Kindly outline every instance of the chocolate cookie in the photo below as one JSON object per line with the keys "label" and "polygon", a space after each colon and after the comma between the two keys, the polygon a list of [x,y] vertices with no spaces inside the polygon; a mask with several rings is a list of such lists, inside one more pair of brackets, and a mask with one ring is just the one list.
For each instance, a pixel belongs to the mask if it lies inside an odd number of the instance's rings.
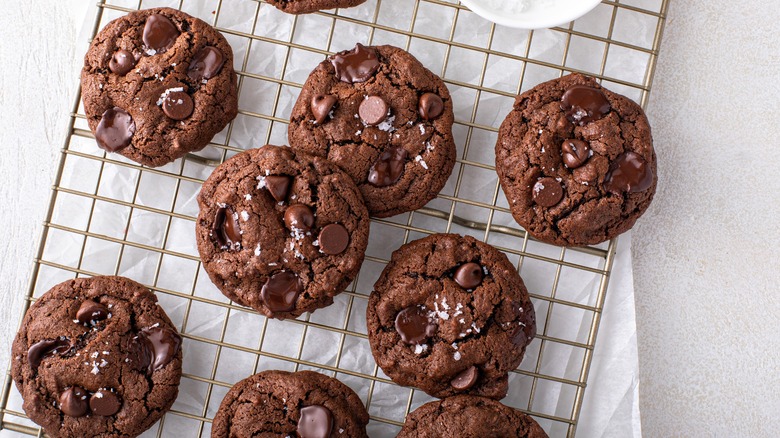
{"label": "chocolate cookie", "polygon": [[538,85],[517,97],[514,107],[501,126],[495,150],[497,171],[514,219],[533,236],[544,242],[566,246],[578,246],[601,243],[629,230],[652,202],[656,187],[656,157],[652,144],[651,130],[644,112],[635,102],[600,86],[594,79],[576,73]]}
{"label": "chocolate cookie", "polygon": [[95,37],[86,55],[81,77],[82,97],[87,120],[99,146],[109,152],[116,152],[139,163],[154,167],[163,165],[189,153],[204,148],[215,134],[222,130],[237,114],[237,78],[233,68],[233,52],[225,38],[205,22],[171,8],[158,8],[132,12],[107,24]]}
{"label": "chocolate cookie", "polygon": [[12,347],[12,376],[24,400],[23,407],[30,419],[42,426],[48,435],[54,437],[135,437],[150,427],[170,408],[177,396],[182,369],[181,338],[162,308],[158,306],[156,296],[140,284],[122,277],[103,276],[71,280],[58,284],[38,299],[27,312]]}
{"label": "chocolate cookie", "polygon": [[359,397],[348,387],[336,379],[311,371],[290,372],[273,370],[259,373],[240,381],[226,394],[214,419],[211,438],[276,437],[323,438],[347,437],[354,438],[367,437],[366,428],[369,417]]}
{"label": "chocolate cookie", "polygon": [[214,283],[230,299],[274,318],[295,318],[303,313],[327,306],[355,277],[363,261],[369,233],[369,217],[359,191],[348,175],[329,161],[284,147],[268,145],[238,154],[219,166],[205,182],[198,197],[200,211],[196,227],[198,249],[205,269]]}
{"label": "chocolate cookie", "polygon": [[314,12],[319,10],[323,10],[337,8],[343,8],[356,6],[365,2],[367,0],[268,0],[268,2],[277,8],[285,12],[293,14],[302,14]]}
{"label": "chocolate cookie", "polygon": [[368,303],[367,314],[368,336],[372,352],[377,363],[390,378],[400,385],[414,386],[437,398],[466,393],[500,399],[507,394],[508,373],[520,364],[526,347],[536,334],[535,312],[522,280],[505,255],[494,248],[471,237],[452,234],[436,234],[407,244],[396,250],[374,287]]}
{"label": "chocolate cookie", "polygon": [[453,114],[451,98],[443,81],[424,67],[411,54],[392,46],[365,47],[359,44],[354,49],[338,53],[322,62],[309,76],[292,111],[288,134],[291,147],[330,159],[344,169],[353,179],[361,190],[370,214],[377,217],[386,217],[420,208],[436,196],[445,184],[453,169],[456,153],[452,132]]}
{"label": "chocolate cookie", "polygon": [[443,437],[476,438],[496,437],[505,438],[544,438],[548,436],[534,419],[523,413],[491,399],[482,397],[460,395],[437,401],[430,402],[421,406],[406,417],[405,423],[397,438],[432,438]]}

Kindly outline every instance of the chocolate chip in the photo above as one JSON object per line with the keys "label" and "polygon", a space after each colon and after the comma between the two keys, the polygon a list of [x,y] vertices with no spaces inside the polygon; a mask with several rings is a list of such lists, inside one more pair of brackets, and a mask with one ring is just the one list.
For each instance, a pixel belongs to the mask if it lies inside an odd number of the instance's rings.
{"label": "chocolate chip", "polygon": [[484,273],[482,268],[478,263],[469,262],[458,267],[454,274],[454,280],[462,287],[466,289],[473,289],[480,285],[483,279]]}
{"label": "chocolate chip", "polygon": [[178,29],[173,22],[166,17],[160,14],[152,14],[147,18],[142,37],[143,42],[147,48],[153,50],[157,53],[163,53],[173,45],[180,33]]}
{"label": "chocolate chip", "polygon": [[375,163],[371,166],[368,177],[368,182],[372,185],[378,187],[383,187],[391,185],[398,181],[403,171],[407,155],[407,151],[400,147],[391,146],[382,153]]}
{"label": "chocolate chip", "polygon": [[422,306],[411,306],[400,311],[397,315],[395,321],[395,328],[404,343],[412,345],[418,345],[422,344],[435,334],[437,326],[435,321],[429,317],[427,309]]}
{"label": "chocolate chip", "polygon": [[194,103],[192,97],[184,91],[174,91],[167,94],[163,99],[162,106],[163,112],[170,118],[177,121],[186,119],[191,115],[194,109]]}
{"label": "chocolate chip", "polygon": [[519,326],[519,324],[516,328],[514,333],[511,339],[513,344],[518,346],[522,348],[527,345],[534,336],[535,335],[527,336],[525,330],[525,326]]}
{"label": "chocolate chip", "polygon": [[149,327],[142,329],[139,335],[143,337],[148,341],[147,345],[150,349],[149,351],[151,359],[149,366],[149,373],[153,372],[162,368],[175,358],[179,351],[182,340],[180,336],[167,328],[156,326],[158,327]]}
{"label": "chocolate chip", "polygon": [[122,49],[115,51],[109,62],[109,69],[114,73],[122,76],[128,73],[136,64],[136,60],[133,54],[129,51]]}
{"label": "chocolate chip", "polygon": [[211,232],[211,236],[222,249],[241,249],[241,237],[240,226],[237,219],[237,216],[230,206],[218,208]]}
{"label": "chocolate chip", "polygon": [[532,192],[533,201],[537,204],[543,207],[551,207],[559,203],[563,197],[563,189],[561,183],[550,177],[543,177],[538,180],[533,187]]}
{"label": "chocolate chip", "polygon": [[340,81],[348,83],[363,82],[373,76],[378,69],[380,64],[375,49],[371,47],[366,47],[358,43],[354,49],[340,52],[330,58],[332,64],[335,70],[335,74]]}
{"label": "chocolate chip", "polygon": [[642,192],[651,187],[654,178],[650,168],[644,158],[636,153],[630,151],[622,154],[612,163],[605,179],[604,186],[607,191],[617,194]]}
{"label": "chocolate chip", "polygon": [[567,168],[572,169],[578,168],[586,162],[590,155],[590,149],[587,143],[581,140],[573,139],[566,139],[562,144],[561,148],[563,161]]}
{"label": "chocolate chip", "polygon": [[478,371],[475,366],[471,366],[459,374],[451,380],[450,385],[455,389],[459,391],[464,391],[470,389],[476,382],[478,378]]}
{"label": "chocolate chip", "polygon": [[300,419],[297,426],[297,432],[300,438],[326,438],[330,437],[333,426],[333,419],[331,411],[324,406],[316,405],[312,405],[301,408],[300,413]]}
{"label": "chocolate chip", "polygon": [[366,125],[373,126],[377,125],[384,121],[387,117],[389,108],[386,102],[379,96],[369,96],[361,102],[358,112],[361,119]]}
{"label": "chocolate chip", "polygon": [[103,113],[100,121],[95,131],[95,138],[99,147],[110,152],[116,152],[128,146],[135,132],[136,128],[135,124],[131,116],[123,109],[116,107],[107,110]]}
{"label": "chocolate chip", "polygon": [[284,216],[285,223],[288,229],[292,230],[294,229],[304,231],[310,231],[314,224],[314,216],[310,208],[304,204],[292,204],[286,210]]}
{"label": "chocolate chip", "polygon": [[560,105],[561,109],[565,112],[566,116],[571,122],[582,125],[601,119],[610,111],[611,107],[609,102],[604,94],[601,90],[588,86],[580,85],[576,85],[567,89],[562,97]]}
{"label": "chocolate chip", "polygon": [[331,95],[325,95],[321,94],[313,97],[310,104],[311,110],[315,118],[315,124],[321,124],[324,122],[335,105],[337,101],[336,97]]}
{"label": "chocolate chip", "polygon": [[101,416],[110,416],[116,414],[122,406],[121,398],[115,393],[106,389],[100,389],[91,396],[89,400],[89,407],[93,414]]}
{"label": "chocolate chip", "polygon": [[224,60],[224,56],[220,50],[211,46],[205,46],[195,54],[190,62],[187,73],[188,77],[195,81],[200,81],[209,79],[217,75],[223,66]]}
{"label": "chocolate chip", "polygon": [[342,224],[328,224],[320,232],[318,237],[320,249],[326,254],[331,255],[339,254],[346,250],[350,241],[350,236],[348,231]]}
{"label": "chocolate chip", "polygon": [[88,408],[87,393],[82,387],[74,386],[67,389],[60,394],[59,399],[60,410],[66,415],[72,417],[80,417],[86,415]]}
{"label": "chocolate chip", "polygon": [[265,181],[266,187],[274,199],[278,202],[282,202],[286,199],[292,180],[291,176],[277,175],[270,175],[265,177]]}
{"label": "chocolate chip", "polygon": [[419,100],[418,109],[420,116],[427,121],[435,119],[443,113],[444,107],[443,100],[437,94],[428,92],[422,95]]}
{"label": "chocolate chip", "polygon": [[45,339],[37,342],[30,347],[27,355],[29,364],[33,369],[37,369],[44,358],[52,356],[56,354],[63,354],[69,350],[71,345],[69,339],[65,337],[60,337],[56,339]]}
{"label": "chocolate chip", "polygon": [[106,306],[91,300],[85,300],[81,305],[76,314],[76,319],[83,325],[95,325],[96,322],[106,319],[109,312]]}
{"label": "chocolate chip", "polygon": [[300,281],[296,274],[288,271],[280,271],[271,276],[262,287],[261,294],[261,298],[268,309],[272,312],[286,312],[294,310],[297,298],[302,289]]}

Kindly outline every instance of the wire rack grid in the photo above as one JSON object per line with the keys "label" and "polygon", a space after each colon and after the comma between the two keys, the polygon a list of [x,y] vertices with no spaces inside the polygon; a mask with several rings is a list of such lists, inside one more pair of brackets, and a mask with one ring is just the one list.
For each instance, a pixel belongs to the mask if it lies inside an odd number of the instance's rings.
{"label": "wire rack grid", "polygon": [[[180,395],[172,410],[143,436],[208,436],[212,419],[224,394],[237,380],[264,369],[314,369],[339,378],[359,394],[371,415],[370,436],[394,436],[409,411],[432,399],[420,391],[395,385],[379,370],[366,350],[365,307],[373,283],[389,259],[391,251],[406,242],[439,231],[472,235],[505,251],[524,278],[537,311],[539,338],[529,346],[524,363],[510,375],[510,394],[503,402],[534,416],[551,436],[575,436],[617,241],[584,248],[559,248],[536,242],[514,223],[494,172],[492,151],[499,123],[511,107],[515,95],[539,83],[572,71],[588,74],[646,106],[649,95],[669,0],[606,0],[587,16],[566,26],[540,31],[522,31],[499,27],[480,19],[455,0],[370,0],[360,7],[295,17],[282,14],[261,0],[100,0],[91,35],[112,19],[134,9],[162,6],[175,7],[211,23],[225,35],[233,47],[240,88],[239,116],[201,152],[154,170],[96,149],[79,100],[74,106],[24,310],[55,283],[78,276],[124,275],[144,283],[155,292],[184,337],[185,361]],[[332,306],[291,321],[274,321],[226,300],[210,283],[200,264],[193,238],[197,206],[193,196],[215,165],[243,150],[267,143],[286,144],[286,126],[292,104],[309,70],[326,55],[352,46],[356,40],[369,44],[393,44],[409,50],[446,81],[455,102],[456,120],[454,130],[459,156],[453,175],[440,195],[422,210],[386,219],[372,219],[371,241],[365,263],[357,278]],[[20,397],[7,373],[0,401],[0,430],[42,437],[43,431],[23,415]]]}

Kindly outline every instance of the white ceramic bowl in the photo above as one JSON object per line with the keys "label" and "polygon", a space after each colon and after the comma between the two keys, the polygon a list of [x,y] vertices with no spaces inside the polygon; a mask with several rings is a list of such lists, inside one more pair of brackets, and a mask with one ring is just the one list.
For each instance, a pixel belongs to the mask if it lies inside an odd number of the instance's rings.
{"label": "white ceramic bowl", "polygon": [[[475,13],[498,24],[510,27],[526,29],[537,29],[553,27],[567,23],[580,17],[597,6],[602,0],[462,0],[460,1]],[[502,3],[515,6],[501,7]],[[520,3],[528,5],[524,8],[520,7]]]}

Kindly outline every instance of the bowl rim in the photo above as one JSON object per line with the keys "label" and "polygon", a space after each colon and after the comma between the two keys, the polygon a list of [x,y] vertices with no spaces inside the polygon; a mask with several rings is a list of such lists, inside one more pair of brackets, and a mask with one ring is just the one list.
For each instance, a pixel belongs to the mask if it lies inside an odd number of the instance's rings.
{"label": "bowl rim", "polygon": [[459,0],[462,4],[468,7],[471,11],[484,18],[497,24],[509,27],[525,29],[543,29],[561,25],[572,21],[584,15],[589,12],[601,3],[601,0],[581,0],[577,3],[577,7],[565,9],[563,12],[549,15],[546,19],[533,19],[521,13],[520,15],[515,17],[502,15],[500,11],[483,6],[481,0]]}

